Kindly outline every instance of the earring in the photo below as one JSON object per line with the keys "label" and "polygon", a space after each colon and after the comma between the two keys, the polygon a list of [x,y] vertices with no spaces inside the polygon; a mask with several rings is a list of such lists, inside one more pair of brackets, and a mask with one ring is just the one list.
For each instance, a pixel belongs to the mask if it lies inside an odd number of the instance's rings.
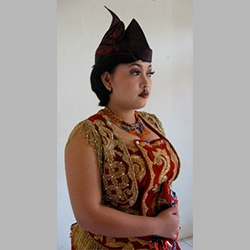
{"label": "earring", "polygon": [[106,88],[109,92],[110,94],[112,92],[112,88],[110,87],[106,87]]}

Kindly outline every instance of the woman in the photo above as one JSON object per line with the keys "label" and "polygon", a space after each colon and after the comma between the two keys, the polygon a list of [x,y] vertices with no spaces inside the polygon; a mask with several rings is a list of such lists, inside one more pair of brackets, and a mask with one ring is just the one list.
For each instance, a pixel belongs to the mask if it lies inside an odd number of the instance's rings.
{"label": "woman", "polygon": [[65,164],[68,188],[73,211],[77,222],[71,225],[71,234],[72,250],[95,249],[179,249],[178,236],[180,219],[178,205],[178,200],[174,192],[170,187],[179,174],[180,164],[179,158],[175,150],[166,137],[160,121],[155,115],[137,111],[145,106],[150,95],[152,84],[152,51],[139,24],[133,19],[125,31],[123,22],[109,9],[113,19],[110,27],[104,36],[95,53],[95,62],[91,74],[91,86],[100,101],[99,105],[105,107],[95,114],[75,126],[70,135],[65,148]]}

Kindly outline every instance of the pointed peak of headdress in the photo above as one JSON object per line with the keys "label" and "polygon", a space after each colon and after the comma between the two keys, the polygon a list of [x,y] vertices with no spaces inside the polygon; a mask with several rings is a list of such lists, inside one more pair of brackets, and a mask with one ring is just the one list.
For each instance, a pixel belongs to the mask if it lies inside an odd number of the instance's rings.
{"label": "pointed peak of headdress", "polygon": [[139,41],[145,45],[145,46],[149,47],[148,43],[147,42],[146,38],[142,29],[137,21],[133,18],[132,20],[126,29],[126,36],[129,38],[127,39],[133,41],[135,39]]}
{"label": "pointed peak of headdress", "polygon": [[137,21],[133,18],[129,25],[128,26],[125,32],[125,36],[124,39],[126,40],[134,54],[138,56],[140,58],[146,61],[151,61],[152,59],[152,51],[148,44],[146,37],[142,29]]}
{"label": "pointed peak of headdress", "polygon": [[117,15],[115,13],[105,6],[104,6],[110,13],[112,16],[112,22],[110,26],[111,27],[115,25],[116,23],[121,22],[121,21]]}

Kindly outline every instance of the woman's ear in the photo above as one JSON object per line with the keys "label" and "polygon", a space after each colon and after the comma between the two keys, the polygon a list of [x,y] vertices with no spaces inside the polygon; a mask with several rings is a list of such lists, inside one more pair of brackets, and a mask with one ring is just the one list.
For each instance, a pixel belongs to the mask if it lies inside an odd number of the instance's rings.
{"label": "woman's ear", "polygon": [[109,92],[113,91],[112,90],[111,81],[111,77],[110,73],[106,71],[107,72],[105,72],[101,75],[101,79],[104,85]]}

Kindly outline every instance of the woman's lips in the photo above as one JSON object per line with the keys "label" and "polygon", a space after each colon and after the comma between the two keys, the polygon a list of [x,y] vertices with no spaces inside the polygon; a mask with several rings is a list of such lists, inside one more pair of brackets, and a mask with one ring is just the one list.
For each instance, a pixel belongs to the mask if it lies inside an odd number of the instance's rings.
{"label": "woman's lips", "polygon": [[143,98],[147,98],[149,94],[148,90],[146,89],[144,89],[139,96]]}
{"label": "woman's lips", "polygon": [[147,98],[148,96],[149,95],[145,93],[143,94],[138,95],[143,98]]}

